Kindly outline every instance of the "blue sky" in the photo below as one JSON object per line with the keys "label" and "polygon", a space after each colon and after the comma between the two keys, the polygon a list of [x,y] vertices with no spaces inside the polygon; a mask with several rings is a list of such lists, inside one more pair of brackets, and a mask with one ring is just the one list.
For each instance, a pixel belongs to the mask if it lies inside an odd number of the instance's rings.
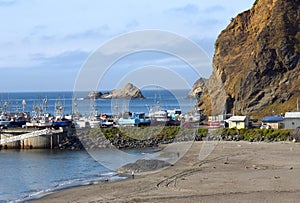
{"label": "blue sky", "polygon": [[[62,0],[0,0],[0,23],[1,27],[0,38],[0,61],[1,81],[0,92],[33,91],[65,91],[73,89],[77,74],[89,55],[107,41],[125,33],[139,30],[150,29],[164,30],[172,32],[189,39],[197,44],[212,58],[214,50],[214,43],[218,35],[228,24],[231,18],[252,6],[254,0],[212,0],[208,1],[176,0],[151,1],[141,0],[128,0],[124,1],[108,0]],[[163,54],[142,53],[142,54],[119,61],[116,65],[128,71],[134,66],[144,65],[171,66],[178,69],[179,74],[184,74],[191,84],[197,79],[192,72],[185,71],[183,63],[174,58],[169,60],[170,56]],[[117,66],[109,75],[109,79],[114,79],[120,73]],[[115,88],[108,81],[99,89],[110,89]],[[207,66],[203,72],[203,76],[208,77],[211,72],[211,68]]]}

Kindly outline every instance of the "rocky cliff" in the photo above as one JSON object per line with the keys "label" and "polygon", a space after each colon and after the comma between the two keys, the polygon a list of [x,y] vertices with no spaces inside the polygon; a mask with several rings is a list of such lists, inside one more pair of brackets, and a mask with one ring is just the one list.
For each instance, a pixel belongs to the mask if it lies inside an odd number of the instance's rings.
{"label": "rocky cliff", "polygon": [[213,60],[213,72],[205,88],[201,87],[202,95],[199,105],[199,107],[205,109],[209,115],[212,109],[215,113],[223,113],[225,108],[228,112],[232,112],[250,115],[254,114],[259,115],[264,115],[273,113],[278,114],[287,111],[296,111],[296,99],[300,96],[300,10],[300,0],[258,0],[251,9],[240,14],[233,19],[226,29],[222,31],[215,43],[215,52]]}
{"label": "rocky cliff", "polygon": [[194,84],[191,91],[189,92],[188,97],[192,98],[196,98],[201,96],[201,95],[205,90],[208,83],[208,79],[204,78],[201,78],[197,80]]}
{"label": "rocky cliff", "polygon": [[94,99],[92,98],[99,99],[143,99],[145,98],[141,92],[137,87],[130,83],[127,83],[124,88],[120,90],[113,90],[110,92],[103,93],[101,92],[90,92],[86,98],[87,99]]}

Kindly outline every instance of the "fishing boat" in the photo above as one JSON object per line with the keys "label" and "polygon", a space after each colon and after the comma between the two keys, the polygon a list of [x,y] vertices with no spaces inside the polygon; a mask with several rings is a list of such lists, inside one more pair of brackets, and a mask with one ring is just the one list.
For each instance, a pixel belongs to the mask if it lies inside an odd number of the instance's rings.
{"label": "fishing boat", "polygon": [[0,117],[0,126],[3,126],[1,127],[6,126],[10,123],[10,122],[5,115],[2,114]]}
{"label": "fishing boat", "polygon": [[122,117],[118,120],[118,124],[122,126],[139,126],[137,127],[144,126],[150,126],[151,122],[151,120],[145,116],[145,113],[137,113],[125,112]]}
{"label": "fishing boat", "polygon": [[13,127],[21,127],[25,125],[26,125],[26,123],[30,120],[30,116],[29,112],[25,112],[21,113],[16,113],[11,117],[9,125]]}
{"label": "fishing boat", "polygon": [[56,101],[55,106],[55,118],[53,122],[52,121],[52,126],[56,129],[60,127],[64,127],[71,126],[72,124],[72,116],[66,116],[64,113],[64,104],[63,106],[62,102],[60,98]]}
{"label": "fishing boat", "polygon": [[71,126],[72,124],[72,120],[69,120],[65,118],[63,118],[58,120],[57,120],[52,123],[52,126],[55,128],[64,127]]}
{"label": "fishing boat", "polygon": [[98,113],[98,109],[97,111],[96,106],[95,97],[91,100],[90,109],[90,114],[88,119],[89,125],[91,128],[95,128],[100,127],[101,119],[100,120],[100,115]]}
{"label": "fishing boat", "polygon": [[37,116],[39,117],[34,117],[29,121],[31,122],[26,122],[26,127],[33,128],[31,127],[36,128],[51,128],[52,126],[52,118],[50,114],[44,114],[42,115]]}
{"label": "fishing boat", "polygon": [[114,120],[110,118],[105,118],[107,119],[102,120],[100,126],[102,128],[106,128],[113,127],[115,124]]}
{"label": "fishing boat", "polygon": [[42,100],[41,104],[33,105],[32,118],[27,122],[26,123],[25,127],[32,128],[51,128],[52,126],[53,116],[49,113],[47,113],[47,109],[48,99],[46,98]]}

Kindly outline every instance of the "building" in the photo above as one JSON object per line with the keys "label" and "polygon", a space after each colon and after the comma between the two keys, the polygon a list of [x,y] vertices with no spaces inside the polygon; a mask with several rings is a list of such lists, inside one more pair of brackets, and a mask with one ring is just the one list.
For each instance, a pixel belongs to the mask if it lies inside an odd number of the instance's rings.
{"label": "building", "polygon": [[284,126],[284,118],[281,116],[267,116],[263,118],[262,123],[261,129],[271,129],[269,128],[276,129],[282,129]]}
{"label": "building", "polygon": [[228,127],[227,122],[226,124],[226,119],[230,118],[231,116],[232,118],[232,114],[221,114],[223,115],[213,116],[209,116],[208,119],[208,128],[213,128]]}
{"label": "building", "polygon": [[229,124],[229,128],[236,128],[238,129],[247,128],[249,123],[248,121],[248,117],[246,116],[233,116],[231,117],[227,120]]}
{"label": "building", "polygon": [[285,113],[284,122],[284,128],[289,129],[297,129],[295,128],[300,127],[300,112],[287,112]]}

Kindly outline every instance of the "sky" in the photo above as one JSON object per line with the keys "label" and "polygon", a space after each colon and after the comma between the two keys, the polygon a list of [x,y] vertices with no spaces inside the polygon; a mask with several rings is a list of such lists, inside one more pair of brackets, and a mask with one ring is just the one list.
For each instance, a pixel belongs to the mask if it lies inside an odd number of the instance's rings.
{"label": "sky", "polygon": [[[1,27],[0,38],[0,63],[1,81],[0,92],[57,91],[72,91],[78,75],[90,56],[97,50],[111,40],[127,33],[143,30],[161,30],[173,33],[189,40],[201,48],[211,62],[214,51],[214,43],[218,35],[230,22],[231,18],[248,9],[253,5],[254,0],[212,0],[208,1],[190,0],[154,0],[150,1],[142,0],[62,0],[0,0],[0,23]],[[191,85],[200,77],[185,62],[169,54],[149,51],[145,51],[129,55],[119,60],[107,71],[105,79],[99,83],[99,89],[114,89],[116,82],[123,78],[129,78],[125,74],[142,67],[168,67],[180,75]],[[201,71],[201,77],[209,77],[212,69],[210,65],[205,64]],[[159,71],[152,74],[159,75]]]}

